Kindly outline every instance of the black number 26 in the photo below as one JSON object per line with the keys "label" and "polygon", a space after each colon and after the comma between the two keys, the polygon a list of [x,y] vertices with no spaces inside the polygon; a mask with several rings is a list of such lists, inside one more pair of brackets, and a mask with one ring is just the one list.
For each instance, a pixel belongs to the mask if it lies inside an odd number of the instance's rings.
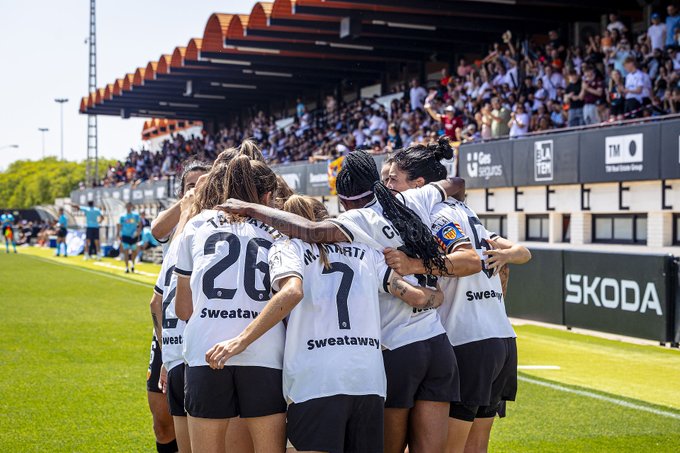
{"label": "black number 26", "polygon": [[[215,254],[216,246],[219,242],[227,242],[229,247],[228,253],[204,273],[202,284],[203,293],[210,299],[218,299],[229,300],[234,298],[237,290],[233,288],[222,288],[214,286],[216,278],[238,261],[241,251],[241,243],[239,237],[229,232],[214,232],[207,240],[204,246],[204,256]],[[269,267],[267,261],[258,261],[258,254],[259,248],[270,249],[271,242],[263,238],[254,238],[249,240],[246,249],[244,276],[244,288],[249,297],[256,301],[268,301],[270,289]],[[264,275],[262,282],[265,289],[261,290],[256,289],[256,270],[261,271]]]}

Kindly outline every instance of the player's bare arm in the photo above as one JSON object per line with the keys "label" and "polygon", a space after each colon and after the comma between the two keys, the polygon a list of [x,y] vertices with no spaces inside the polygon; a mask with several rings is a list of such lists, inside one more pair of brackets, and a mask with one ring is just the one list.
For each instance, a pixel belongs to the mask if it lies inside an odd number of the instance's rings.
{"label": "player's bare arm", "polygon": [[488,269],[493,269],[496,274],[504,266],[508,264],[523,264],[527,262],[531,259],[531,253],[527,248],[501,237],[495,237],[497,238],[486,240],[493,249],[484,251],[486,257],[486,264]]}
{"label": "player's bare arm", "polygon": [[388,284],[388,290],[390,293],[409,305],[418,309],[427,309],[440,307],[444,300],[444,295],[439,287],[435,290],[426,287],[414,286],[405,281],[402,276],[396,272],[392,272]]}
{"label": "player's bare arm", "polygon": [[465,197],[465,190],[466,188],[464,179],[459,177],[453,177],[448,179],[439,181],[436,184],[440,186],[444,191],[448,197],[452,197],[457,200],[464,201]]}
{"label": "player's bare arm", "polygon": [[302,280],[296,276],[292,276],[280,280],[280,291],[275,294],[266,305],[262,311],[244,330],[240,335],[229,340],[218,343],[206,352],[206,362],[214,369],[222,369],[229,358],[242,352],[251,344],[284,319],[303,298],[304,294]]}
{"label": "player's bare arm", "polygon": [[[155,292],[154,292],[150,301],[150,310],[153,323],[154,331],[157,339],[162,339],[162,326],[161,322],[162,316],[162,296]],[[159,340],[159,346],[161,343]]]}
{"label": "player's bare arm", "polygon": [[[446,274],[442,273],[439,269],[433,268],[431,274],[434,275],[448,277],[463,277],[475,274],[482,270],[481,260],[474,249],[468,244],[457,247],[452,253],[446,254]],[[400,274],[404,275],[419,274],[427,274],[428,272],[421,259],[408,257],[404,252],[391,248],[386,248],[383,252],[385,256],[385,261],[389,266]]]}
{"label": "player's bare arm", "polygon": [[334,223],[327,221],[315,222],[298,215],[268,207],[264,205],[249,203],[234,199],[229,199],[224,204],[216,206],[215,208],[229,213],[252,217],[265,223],[275,228],[287,236],[300,239],[308,243],[333,243],[347,241],[347,237]]}
{"label": "player's bare arm", "polygon": [[151,222],[151,235],[158,240],[164,240],[169,237],[173,229],[179,221],[181,213],[181,200],[178,200],[168,209],[159,213],[157,217]]}
{"label": "player's bare arm", "polygon": [[177,274],[177,283],[175,305],[176,314],[179,319],[186,321],[190,318],[193,312],[192,292],[190,285],[190,277]]}

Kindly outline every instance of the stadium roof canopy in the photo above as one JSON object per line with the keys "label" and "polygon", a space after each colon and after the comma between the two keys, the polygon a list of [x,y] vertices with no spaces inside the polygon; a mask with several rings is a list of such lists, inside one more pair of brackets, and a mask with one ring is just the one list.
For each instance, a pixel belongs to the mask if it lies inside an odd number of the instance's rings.
{"label": "stadium roof canopy", "polygon": [[81,100],[80,112],[85,114],[154,117],[173,119],[208,120],[236,113],[252,105],[271,105],[271,101],[342,85],[358,87],[380,82],[387,70],[408,63],[421,63],[425,61],[450,61],[462,54],[481,53],[507,29],[519,34],[544,33],[549,29],[580,21],[595,22],[605,12],[626,10],[641,11],[636,0],[311,0],[276,0],[256,3],[249,15],[214,13],[208,20],[201,38],[193,38],[186,44],[100,88]]}

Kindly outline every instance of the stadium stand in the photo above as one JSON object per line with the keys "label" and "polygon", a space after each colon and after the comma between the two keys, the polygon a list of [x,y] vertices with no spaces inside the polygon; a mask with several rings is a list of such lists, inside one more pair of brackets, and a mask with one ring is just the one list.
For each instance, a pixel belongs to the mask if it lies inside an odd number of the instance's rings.
{"label": "stadium stand", "polygon": [[[648,28],[633,31],[630,24],[641,15],[639,8],[626,15],[609,14],[600,34],[596,26],[563,37],[558,29],[544,27],[531,36],[526,29],[518,36],[509,31],[484,37],[491,42],[488,53],[457,53],[457,64],[443,65],[440,72],[382,84],[379,91],[392,93],[391,102],[378,103],[375,96],[352,100],[340,89],[322,99],[306,102],[299,97],[288,105],[274,107],[274,96],[268,95],[263,109],[250,107],[243,116],[224,116],[223,126],[193,137],[175,135],[161,144],[159,152],[135,151],[109,171],[101,184],[105,186],[156,179],[176,172],[178,163],[191,155],[210,161],[223,149],[238,143],[245,137],[256,138],[270,163],[333,159],[349,149],[367,148],[377,155],[410,143],[427,141],[443,133],[458,143],[519,136],[551,129],[608,123],[632,118],[657,116],[680,111],[678,83],[680,66],[675,29],[677,10],[669,5],[665,24],[659,14],[653,14]],[[170,76],[184,80],[185,98],[216,101],[236,90],[235,100],[258,85],[201,81],[198,72],[233,65],[235,61],[213,58],[212,54],[252,56],[253,60],[280,44],[277,56],[293,45],[278,37],[293,24],[307,31],[313,18],[325,17],[298,13],[304,5],[316,14],[321,12],[315,2],[292,2],[256,3],[250,16],[213,15],[208,22],[202,39],[192,39],[186,48],[177,47],[173,52],[83,99],[81,112],[109,114],[111,105],[131,114],[139,101],[131,92],[158,86],[176,89],[179,85]],[[240,78],[256,83],[265,77],[301,79],[299,74],[246,70],[237,76],[230,73],[229,79]],[[294,85],[298,96],[306,94],[304,85]],[[212,94],[216,86],[225,90],[225,94]],[[151,112],[140,107],[135,115]],[[597,21],[598,15],[579,19]],[[237,47],[245,41],[255,47]],[[419,86],[421,79],[428,79],[424,88]],[[166,125],[168,133],[178,126]],[[508,19],[507,27],[512,29],[513,21]],[[254,105],[263,105],[253,96]],[[433,44],[433,49],[441,49],[441,44]],[[173,110],[183,107],[176,102]]]}

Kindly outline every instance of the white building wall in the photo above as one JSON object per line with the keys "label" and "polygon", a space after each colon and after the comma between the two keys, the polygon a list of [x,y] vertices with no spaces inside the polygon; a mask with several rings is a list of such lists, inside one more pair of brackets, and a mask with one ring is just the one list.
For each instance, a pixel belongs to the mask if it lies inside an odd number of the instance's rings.
{"label": "white building wall", "polygon": [[[590,210],[581,211],[581,185],[548,186],[555,192],[550,195],[550,207],[554,210],[548,211],[546,204],[546,186],[519,187],[517,206],[520,211],[515,211],[515,192],[513,188],[490,188],[487,208],[484,189],[468,189],[467,202],[480,216],[489,215],[507,215],[507,237],[514,241],[524,241],[526,234],[526,216],[534,214],[549,214],[549,243],[558,243],[562,241],[563,234],[562,227],[564,214],[570,216],[571,245],[591,244],[592,240],[592,214],[647,214],[647,247],[653,248],[672,247],[673,237],[673,214],[680,214],[680,180],[665,181],[671,188],[666,190],[666,204],[672,208],[663,210],[662,201],[662,181],[624,182],[623,187],[628,189],[622,192],[622,204],[625,209],[619,208],[619,184],[615,183],[586,184],[585,188],[589,189],[591,193],[585,195],[585,206]],[[620,246],[610,245],[615,248]]]}

